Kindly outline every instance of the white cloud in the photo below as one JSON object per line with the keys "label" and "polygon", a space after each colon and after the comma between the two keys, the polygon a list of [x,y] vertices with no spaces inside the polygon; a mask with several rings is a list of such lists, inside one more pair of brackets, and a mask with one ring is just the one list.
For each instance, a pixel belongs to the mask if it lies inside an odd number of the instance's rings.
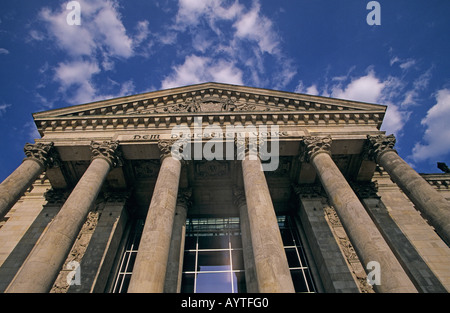
{"label": "white cloud", "polygon": [[[395,104],[399,96],[403,95],[402,91],[404,87],[404,83],[398,78],[390,76],[384,79],[377,77],[373,69],[369,68],[367,74],[362,76],[350,78],[350,73],[354,70],[352,69],[344,76],[333,77],[330,81],[335,82],[329,87],[324,88],[321,95],[337,98],[378,104],[387,105],[387,109],[381,129],[390,134],[400,135],[405,124],[409,119],[411,112],[403,109],[399,106]],[[312,94],[320,94],[316,84],[306,88],[301,84],[296,88],[301,91]]]}
{"label": "white cloud", "polygon": [[405,124],[409,120],[410,112],[400,110],[399,107],[393,104],[389,104],[387,108],[386,112],[381,129],[382,130],[389,134],[393,134],[397,136],[400,134]]}
{"label": "white cloud", "polygon": [[9,51],[8,50],[4,48],[0,48],[0,55],[3,54],[9,54]]}
{"label": "white cloud", "polygon": [[426,127],[425,133],[422,142],[416,143],[413,149],[411,158],[415,161],[418,162],[430,159],[435,159],[444,155],[450,152],[450,126],[449,122],[450,110],[450,89],[440,89],[436,95],[436,104],[428,110],[426,117],[422,119],[421,124]]}
{"label": "white cloud", "polygon": [[240,16],[233,26],[236,30],[236,36],[241,39],[246,39],[256,41],[258,45],[262,52],[266,52],[270,54],[278,53],[276,50],[278,46],[279,42],[276,34],[273,29],[273,25],[270,19],[260,14],[260,7],[259,3],[255,2],[253,8],[248,12]]}
{"label": "white cloud", "polygon": [[399,66],[401,69],[406,70],[410,68],[416,64],[416,61],[412,59],[409,59],[405,61],[400,64]]}
{"label": "white cloud", "polygon": [[137,31],[136,35],[134,36],[133,45],[134,46],[138,46],[149,37],[150,33],[149,26],[149,22],[145,20],[143,21],[139,21],[136,27]]}
{"label": "white cloud", "polygon": [[96,15],[91,26],[95,26],[97,31],[95,35],[96,40],[102,40],[102,42],[109,51],[111,55],[127,58],[133,55],[132,44],[132,40],[127,36],[125,28],[120,19],[120,16],[111,2],[106,2],[105,4]]}
{"label": "white cloud", "polygon": [[9,107],[11,107],[11,104],[3,104],[1,105],[0,106],[0,117],[4,114]]}
{"label": "white cloud", "polygon": [[[40,18],[47,23],[50,35],[55,38],[59,48],[73,56],[93,56],[99,51],[107,51],[109,56],[122,57],[127,58],[133,55],[132,44],[132,40],[127,36],[125,28],[120,19],[120,15],[116,8],[117,4],[113,1],[90,0],[92,1],[81,0],[81,26],[68,25],[66,18],[68,13],[64,3],[59,10],[54,12],[47,8],[42,9],[40,13]],[[30,36],[36,39],[35,32]]]}
{"label": "white cloud", "polygon": [[[70,103],[76,104],[94,101],[106,97],[120,96],[135,90],[134,84],[130,81],[125,82],[111,94],[107,93],[110,86],[97,86],[94,82],[94,77],[104,71],[113,71],[117,59],[128,59],[136,55],[135,49],[147,41],[150,34],[148,21],[140,21],[136,24],[134,36],[129,37],[119,12],[118,0],[79,0],[81,7],[81,25],[68,25],[66,18],[69,12],[64,2],[58,9],[52,10],[46,7],[39,12],[39,19],[45,23],[47,35],[61,51],[67,54],[67,60],[54,66],[50,65],[54,73],[53,80],[59,84],[59,92],[62,98]],[[39,32],[32,30],[29,35],[32,40],[42,41],[45,37]],[[49,101],[37,93],[37,99],[45,106],[51,106],[55,100]],[[146,51],[140,53],[145,56]]]}
{"label": "white cloud", "polygon": [[220,21],[229,21],[233,22],[234,36],[240,40],[249,40],[257,43],[261,51],[271,54],[278,53],[279,40],[277,35],[274,30],[272,21],[260,12],[260,4],[258,0],[253,1],[253,5],[250,10],[245,10],[245,7],[238,2],[240,1],[235,1],[229,6],[228,1],[222,0],[179,0],[179,7],[176,18],[175,29],[183,30],[187,27],[195,27],[200,25],[202,21],[206,21],[210,28],[219,36],[223,34],[223,30],[215,25]]}
{"label": "white cloud", "polygon": [[179,0],[179,8],[178,13],[176,18],[177,24],[186,25],[196,25],[199,23],[199,19],[200,15],[207,13],[211,7],[216,1],[200,0]]}
{"label": "white cloud", "polygon": [[390,61],[390,64],[391,66],[395,64],[396,63],[400,62],[401,61],[399,57],[395,56],[396,57],[392,57]]}
{"label": "white cloud", "polygon": [[402,101],[401,106],[405,107],[418,104],[418,100],[420,96],[420,92],[427,88],[432,75],[431,72],[432,68],[430,68],[416,79],[413,82],[413,89],[409,90],[404,93],[405,95],[403,102]]}
{"label": "white cloud", "polygon": [[41,9],[40,15],[41,19],[47,23],[49,33],[55,40],[57,45],[60,49],[73,56],[90,55],[94,52],[96,45],[92,34],[90,30],[86,25],[80,26],[71,26],[66,23],[66,16],[67,12],[63,10],[55,13],[48,8]]}
{"label": "white cloud", "polygon": [[[107,93],[102,89],[96,88],[92,81],[94,76],[100,72],[100,68],[98,64],[94,62],[84,61],[76,61],[68,63],[59,63],[55,71],[54,79],[60,84],[60,91],[64,96],[66,101],[73,104],[77,104],[90,102],[104,99],[118,97],[132,94],[136,90],[132,80],[126,81],[123,84],[110,80],[109,81],[111,88],[109,88],[117,91],[112,93]],[[44,106],[47,104],[46,99],[38,95],[38,97]]]}
{"label": "white cloud", "polygon": [[184,63],[173,68],[174,72],[163,80],[162,87],[164,89],[192,84],[202,83],[209,81],[242,85],[243,83],[242,76],[243,74],[241,70],[235,66],[234,62],[227,61],[222,59],[217,61],[211,58],[194,55],[186,56]]}
{"label": "white cloud", "polygon": [[405,92],[405,96],[403,102],[400,104],[403,106],[407,106],[416,104],[416,98],[418,95],[417,91],[413,90],[408,90],[410,91]]}
{"label": "white cloud", "polygon": [[41,41],[45,39],[45,35],[41,32],[34,29],[30,31],[29,34],[31,40]]}
{"label": "white cloud", "polygon": [[423,89],[427,87],[431,78],[432,75],[431,70],[432,72],[432,68],[430,68],[416,79],[413,83],[415,89]]}
{"label": "white cloud", "polygon": [[242,12],[243,6],[237,1],[227,7],[224,0],[179,0],[179,9],[177,13],[176,20],[177,28],[185,28],[189,26],[197,26],[201,22],[201,18],[204,17],[207,21],[212,29],[219,33],[221,32],[215,25],[216,22],[222,20],[232,20]]}
{"label": "white cloud", "polygon": [[305,87],[302,81],[300,81],[295,90],[296,93],[302,93],[310,95],[319,95],[319,92],[316,84],[314,84],[306,88]]}
{"label": "white cloud", "polygon": [[373,103],[376,103],[380,97],[382,91],[386,84],[385,82],[381,82],[375,75],[373,71],[370,71],[367,75],[352,80],[347,86],[343,87],[339,84],[334,86],[331,93],[332,97],[351,100]]}
{"label": "white cloud", "polygon": [[[262,86],[270,85],[270,87],[281,89],[288,85],[297,72],[293,62],[282,53],[279,37],[275,30],[273,22],[261,12],[260,0],[253,0],[250,5],[238,0],[178,0],[178,9],[172,31],[176,31],[175,36],[181,32],[191,37],[192,45],[187,49],[178,47],[178,56],[187,57],[195,52],[196,56],[218,60],[227,67],[223,72],[228,73],[215,80],[231,80],[241,83],[244,76],[247,84]],[[160,39],[172,34],[169,39],[175,38],[172,32],[168,31],[158,37],[163,44],[167,43]],[[277,65],[275,69],[269,69],[269,58]],[[167,44],[173,44],[173,40],[169,40]],[[193,75],[198,77],[203,75]],[[270,75],[266,74],[270,71]]]}
{"label": "white cloud", "polygon": [[403,60],[396,56],[394,57],[392,57],[390,61],[390,65],[393,66],[393,65],[398,63],[400,68],[403,70],[407,70],[415,65],[416,65],[416,60],[410,58],[410,59]]}
{"label": "white cloud", "polygon": [[55,78],[64,88],[69,87],[74,84],[82,84],[91,79],[92,75],[99,73],[100,69],[97,63],[90,62],[86,61],[76,61],[69,63],[59,63],[55,71]]}

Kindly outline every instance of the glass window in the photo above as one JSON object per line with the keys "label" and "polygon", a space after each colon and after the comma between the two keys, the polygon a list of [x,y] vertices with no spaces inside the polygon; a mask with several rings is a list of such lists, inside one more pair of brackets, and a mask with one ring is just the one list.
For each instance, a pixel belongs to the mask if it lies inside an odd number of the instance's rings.
{"label": "glass window", "polygon": [[120,261],[120,265],[118,274],[114,283],[112,293],[124,293],[127,291],[135,261],[142,232],[144,224],[144,220],[138,218],[133,224],[130,229],[130,233],[128,238],[122,258]]}
{"label": "glass window", "polygon": [[296,227],[293,220],[290,216],[278,216],[277,219],[285,250],[288,263],[296,292],[316,292],[316,291],[310,271],[308,263],[305,256],[304,248],[302,244]]}
{"label": "glass window", "polygon": [[184,258],[182,282],[182,292],[191,293],[229,293],[246,292],[244,267],[241,236],[240,231],[239,218],[230,217],[224,218],[188,218],[186,225],[185,258]]}
{"label": "glass window", "polygon": [[183,283],[181,287],[181,292],[184,293],[194,293],[195,279],[195,274],[188,274],[184,273],[182,277],[182,281]]}
{"label": "glass window", "polygon": [[196,289],[196,293],[232,293],[233,289],[231,277],[231,273],[229,271],[225,272],[197,273]]}
{"label": "glass window", "polygon": [[231,269],[230,258],[230,254],[228,250],[220,251],[204,251],[199,249],[198,256],[197,271],[203,272],[208,271],[230,271]]}
{"label": "glass window", "polygon": [[[239,218],[231,217],[224,218],[187,218],[181,292],[188,293],[217,293],[224,292],[231,293],[246,292],[245,271],[241,235],[240,231]],[[278,223],[296,292],[316,292],[316,290],[305,255],[304,248],[301,242],[296,226],[290,216],[277,216]],[[114,282],[112,293],[122,293],[127,291],[137,253],[138,245],[141,237],[144,224],[144,220],[136,220],[131,228],[125,248],[118,267],[118,273]]]}

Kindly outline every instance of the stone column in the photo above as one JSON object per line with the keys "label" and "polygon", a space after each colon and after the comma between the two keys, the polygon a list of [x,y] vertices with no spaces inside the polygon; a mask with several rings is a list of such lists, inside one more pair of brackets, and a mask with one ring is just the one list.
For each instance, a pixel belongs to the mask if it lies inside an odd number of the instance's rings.
{"label": "stone column", "polygon": [[181,189],[178,195],[173,226],[172,236],[170,245],[169,258],[167,266],[164,290],[165,293],[181,293],[181,283],[183,263],[184,258],[185,236],[187,212],[191,204],[190,198],[192,193],[191,189],[187,188],[185,189]]}
{"label": "stone column", "polygon": [[[293,185],[293,188],[298,197],[300,205],[297,212],[301,223],[306,234],[307,239],[311,248],[311,252],[314,256],[315,264],[320,274],[321,282],[323,287],[327,293],[357,293],[359,290],[346,263],[344,256],[349,260],[347,251],[343,249],[341,250],[325,217],[329,205],[326,200],[326,195],[321,186],[313,185]],[[339,239],[345,242],[345,246],[349,247],[345,232]],[[355,270],[354,266],[357,262],[349,262],[353,270]],[[372,288],[364,288],[367,286],[359,286],[369,291]],[[365,272],[360,265],[362,274],[365,276]]]}
{"label": "stone column", "polygon": [[364,266],[367,267],[369,262],[376,261],[380,266],[381,284],[373,286],[378,292],[417,292],[414,286],[399,263],[361,203],[340,171],[332,159],[330,151],[332,141],[330,137],[321,138],[319,137],[304,137],[305,153],[304,158],[313,165],[328,196],[328,198],[334,207],[342,223]]}
{"label": "stone column", "polygon": [[429,220],[436,230],[448,245],[450,245],[450,203],[422,177],[401,158],[393,148],[396,142],[394,135],[387,136],[383,135],[372,136],[368,135],[369,147],[369,158],[381,165],[389,174],[391,178],[403,191],[414,204]]}
{"label": "stone column", "polygon": [[[433,272],[424,259],[430,260],[436,254],[434,249],[433,256],[420,256],[423,245],[414,246],[413,236],[411,232],[418,234],[420,238],[428,241],[426,246],[430,246],[437,247],[427,235],[427,231],[413,224],[416,216],[419,217],[421,223],[426,224],[418,212],[414,209],[412,204],[405,206],[400,205],[388,210],[378,193],[378,184],[373,182],[362,182],[351,184],[352,188],[361,200],[367,211],[393,251],[398,258],[419,292],[430,293],[441,293],[447,291]],[[448,251],[448,256],[450,256],[450,250],[442,241],[437,238],[440,242]],[[440,254],[439,259],[446,263],[444,254]],[[398,210],[401,210],[402,219],[398,221]],[[437,237],[436,233],[429,227],[428,231]],[[404,220],[410,224],[406,226],[406,234],[404,226]],[[413,211],[413,214],[408,214],[409,210]],[[447,256],[447,265],[450,260]]]}
{"label": "stone column", "polygon": [[25,145],[24,150],[26,156],[21,165],[0,184],[0,219],[4,217],[10,209],[22,195],[48,166],[52,164],[55,156],[54,154],[53,143],[46,144],[42,143],[30,144],[29,143]]}
{"label": "stone column", "polygon": [[238,209],[240,214],[240,222],[241,236],[243,249],[243,253],[245,272],[246,285],[247,289],[247,293],[259,293],[258,284],[255,266],[255,263],[251,238],[250,227],[248,217],[248,210],[245,197],[245,192],[243,188],[241,189],[237,187],[233,189],[234,203]]}
{"label": "stone column", "polygon": [[55,218],[50,224],[37,243],[9,286],[6,291],[10,293],[19,292],[41,293],[48,292],[51,288],[85,220],[89,210],[95,201],[106,177],[112,167],[116,166],[119,161],[117,155],[118,142],[105,142],[100,144],[92,142],[91,147],[93,156],[91,163]]}
{"label": "stone column", "polygon": [[[68,287],[67,293],[101,293],[105,291],[105,288],[112,269],[115,257],[125,230],[128,219],[127,206],[127,201],[130,195],[130,191],[111,191],[102,192],[104,199],[102,205],[103,209],[98,209],[101,213],[85,252],[81,260],[79,269],[80,277],[80,284],[74,284]],[[67,277],[63,278],[67,281]]]}
{"label": "stone column", "polygon": [[128,291],[130,293],[162,293],[164,290],[164,286],[171,239],[174,220],[181,169],[181,162],[179,156],[171,155],[171,148],[175,141],[173,140],[159,141],[159,147],[163,153],[161,156],[161,166],[151,200],[146,219]]}
{"label": "stone column", "polygon": [[242,168],[249,225],[254,257],[259,292],[264,293],[288,293],[295,292],[277,220],[269,190],[259,157],[254,152],[250,159],[248,150],[245,157],[242,161]]}

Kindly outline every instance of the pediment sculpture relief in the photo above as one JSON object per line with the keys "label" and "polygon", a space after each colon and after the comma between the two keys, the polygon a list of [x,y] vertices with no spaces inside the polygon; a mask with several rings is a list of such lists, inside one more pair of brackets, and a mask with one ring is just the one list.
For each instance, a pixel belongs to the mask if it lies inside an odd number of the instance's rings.
{"label": "pediment sculpture relief", "polygon": [[143,109],[136,112],[141,114],[164,113],[187,113],[210,112],[229,112],[252,111],[268,111],[271,109],[262,105],[257,107],[255,104],[248,103],[235,101],[231,99],[224,99],[216,97],[210,97],[199,100],[195,99],[160,107]]}

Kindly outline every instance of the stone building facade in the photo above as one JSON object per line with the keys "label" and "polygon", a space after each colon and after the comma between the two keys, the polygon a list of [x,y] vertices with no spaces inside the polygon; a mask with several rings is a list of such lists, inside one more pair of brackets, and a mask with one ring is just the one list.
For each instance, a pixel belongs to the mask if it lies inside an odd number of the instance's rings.
{"label": "stone building facade", "polygon": [[41,112],[33,115],[41,138],[25,146],[25,160],[0,186],[0,292],[130,292],[231,292],[319,292],[323,293],[398,292],[448,292],[450,288],[450,173],[419,175],[395,152],[395,138],[380,131],[387,106],[285,92],[215,83],[205,83]]}

